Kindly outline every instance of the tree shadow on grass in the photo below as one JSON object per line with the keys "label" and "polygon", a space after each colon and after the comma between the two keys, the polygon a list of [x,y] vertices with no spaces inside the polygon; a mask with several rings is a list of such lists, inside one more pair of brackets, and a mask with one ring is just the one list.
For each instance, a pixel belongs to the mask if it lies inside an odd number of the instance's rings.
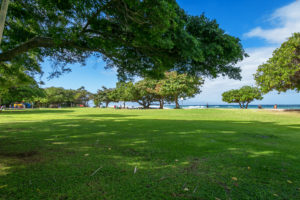
{"label": "tree shadow on grass", "polygon": [[123,114],[125,115],[121,114],[90,114],[88,115],[79,115],[76,117],[85,118],[107,118],[105,117],[112,118],[118,118],[122,117],[120,118],[127,117],[137,117],[140,115],[131,115]]}
{"label": "tree shadow on grass", "polygon": [[59,114],[60,113],[69,113],[74,112],[74,110],[58,109],[47,109],[43,110],[37,109],[27,109],[23,110],[6,110],[0,113],[0,116],[6,115],[10,115],[25,114],[40,114],[55,113]]}
{"label": "tree shadow on grass", "polygon": [[300,109],[287,109],[283,110],[283,112],[297,113],[300,113]]}
{"label": "tree shadow on grass", "polygon": [[[101,188],[107,193],[116,197],[132,199],[149,198],[160,199],[163,194],[164,199],[212,199],[216,197],[223,199],[229,198],[236,199],[244,198],[269,199],[275,192],[280,193],[286,199],[298,198],[296,189],[300,179],[300,174],[294,172],[299,170],[300,158],[300,150],[296,148],[299,143],[299,124],[287,125],[281,125],[270,122],[248,121],[179,120],[155,119],[137,119],[125,118],[131,115],[104,114],[100,115],[81,115],[82,119],[69,119],[47,120],[39,122],[18,122],[13,125],[15,129],[7,131],[5,124],[0,124],[0,129],[5,139],[0,139],[0,161],[11,158],[17,160],[4,163],[6,167],[11,167],[1,176],[0,184],[9,183],[11,187],[19,188],[18,192],[25,196],[37,189],[53,198],[59,195],[56,188],[65,185],[79,189],[73,195],[61,188],[59,193],[68,193],[68,198],[83,197],[87,189],[91,200],[98,195],[99,189],[91,187],[90,184],[100,184]],[[14,155],[32,155],[25,152],[37,152],[31,156],[35,162],[28,162],[31,158],[26,157],[26,162]],[[24,182],[28,183],[28,179],[39,180],[21,188],[17,183]],[[237,176],[241,181],[236,183],[230,179]],[[293,179],[294,185],[287,184],[286,179]],[[100,168],[96,175],[90,176]],[[183,191],[187,187],[191,192]],[[9,195],[17,195],[10,191]],[[16,176],[18,181],[13,181]],[[109,199],[115,199],[111,195]],[[105,119],[107,117],[115,119]],[[3,196],[8,198],[12,196]]]}

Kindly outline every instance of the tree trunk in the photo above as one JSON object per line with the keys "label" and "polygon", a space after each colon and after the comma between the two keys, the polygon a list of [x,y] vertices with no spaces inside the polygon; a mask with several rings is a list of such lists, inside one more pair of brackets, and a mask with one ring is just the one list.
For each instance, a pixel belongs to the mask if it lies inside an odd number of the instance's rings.
{"label": "tree trunk", "polygon": [[175,96],[175,102],[176,106],[175,109],[180,109],[180,106],[178,100],[178,96]]}
{"label": "tree trunk", "polygon": [[107,102],[109,101],[105,102],[105,107],[108,108],[109,102]]}
{"label": "tree trunk", "polygon": [[249,108],[248,107],[249,102],[247,102],[246,105],[245,109]]}
{"label": "tree trunk", "polygon": [[126,102],[124,100],[123,107],[125,110],[125,104]]}
{"label": "tree trunk", "polygon": [[239,101],[239,105],[242,110],[242,106],[240,102]]}
{"label": "tree trunk", "polygon": [[9,3],[9,0],[2,0],[0,15],[0,44],[1,44],[3,33],[5,25],[6,16]]}
{"label": "tree trunk", "polygon": [[164,106],[164,102],[163,98],[159,100],[160,104],[160,108],[158,109],[163,109]]}

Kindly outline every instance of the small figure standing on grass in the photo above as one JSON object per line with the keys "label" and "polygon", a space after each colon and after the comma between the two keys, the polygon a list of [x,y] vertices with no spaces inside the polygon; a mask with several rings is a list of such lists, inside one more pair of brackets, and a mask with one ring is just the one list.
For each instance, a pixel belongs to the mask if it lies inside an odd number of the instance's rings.
{"label": "small figure standing on grass", "polygon": [[275,104],[274,107],[274,109],[277,109],[277,104]]}

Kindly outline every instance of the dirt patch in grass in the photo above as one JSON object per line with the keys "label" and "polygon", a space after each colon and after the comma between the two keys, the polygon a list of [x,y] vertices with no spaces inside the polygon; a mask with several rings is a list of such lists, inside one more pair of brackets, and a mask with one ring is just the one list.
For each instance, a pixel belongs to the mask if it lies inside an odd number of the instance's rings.
{"label": "dirt patch in grass", "polygon": [[[184,172],[194,174],[194,175],[198,174],[200,169],[199,169],[201,166],[202,165],[206,162],[207,159],[205,158],[199,159],[201,158],[193,158],[190,162],[190,164],[182,170],[184,170]],[[203,170],[202,167],[201,170]]]}
{"label": "dirt patch in grass", "polygon": [[14,158],[23,162],[28,163],[35,163],[40,162],[42,161],[42,157],[40,155],[37,151],[29,151],[27,152],[17,152],[5,153],[1,153],[0,151],[0,156],[6,157],[9,158]]}

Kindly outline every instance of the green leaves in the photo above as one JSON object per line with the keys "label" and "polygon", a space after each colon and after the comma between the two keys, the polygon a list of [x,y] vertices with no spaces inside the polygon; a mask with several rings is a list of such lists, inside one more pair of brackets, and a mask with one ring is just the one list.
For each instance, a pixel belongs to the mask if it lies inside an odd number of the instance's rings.
{"label": "green leaves", "polygon": [[44,104],[49,105],[54,104],[55,106],[59,106],[63,104],[67,106],[71,106],[71,107],[77,104],[81,104],[85,106],[87,106],[87,104],[91,97],[91,94],[83,87],[81,87],[76,90],[69,89],[65,89],[61,87],[50,87],[45,89],[45,91],[46,95],[44,99],[42,99],[41,103],[46,103]]}
{"label": "green leaves", "polygon": [[257,83],[261,88],[264,93],[267,93],[273,90],[277,90],[279,92],[284,92],[290,89],[293,90],[300,91],[300,33],[296,33],[280,46],[280,48],[276,49],[273,53],[273,57],[271,58],[265,63],[259,66],[257,72],[254,76]]}
{"label": "green leaves", "polygon": [[[137,75],[143,77],[162,78],[165,72],[173,70],[191,75],[215,77],[222,75],[227,75],[231,78],[240,79],[240,69],[234,65],[244,57],[244,51],[238,39],[227,34],[219,27],[215,20],[210,20],[203,15],[199,16],[190,16],[185,13],[174,0],[109,0],[89,0],[85,1],[77,0],[12,0],[8,10],[7,21],[4,32],[4,37],[0,55],[0,63],[18,64],[18,66],[25,65],[24,60],[29,59],[28,53],[33,53],[38,59],[38,65],[47,57],[62,69],[56,69],[53,75],[58,75],[64,72],[67,64],[78,62],[84,64],[88,57],[94,55],[103,57],[109,67],[117,67],[120,80]],[[17,59],[23,56],[23,62]]]}
{"label": "green leaves", "polygon": [[23,102],[23,101],[32,103],[31,102],[35,101],[36,98],[43,98],[45,95],[45,93],[43,89],[39,87],[40,86],[36,83],[34,82],[28,85],[24,85],[20,84],[21,85],[16,85],[9,87],[8,87],[5,89],[0,89],[0,98],[2,101],[0,104],[2,103],[5,104],[10,104],[16,102]]}
{"label": "green leaves", "polygon": [[179,109],[178,98],[187,98],[194,97],[195,95],[200,93],[200,88],[204,82],[201,78],[197,77],[193,77],[186,74],[179,74],[174,71],[170,72],[166,72],[163,78],[158,80],[156,79],[145,78],[135,83],[131,82],[118,82],[115,89],[110,89],[103,87],[102,90],[98,90],[97,94],[94,94],[93,97],[95,104],[98,105],[103,102],[105,102],[107,107],[110,102],[117,102],[121,101],[125,102],[127,101],[136,102],[142,106],[147,109],[155,102],[160,102],[160,108],[164,108],[163,107],[164,102],[175,102]]}
{"label": "green leaves", "polygon": [[94,104],[97,106],[100,106],[101,103],[105,103],[107,108],[110,102],[115,102],[119,101],[117,99],[118,93],[116,89],[108,88],[107,88],[103,86],[102,89],[99,89],[96,94],[92,95],[92,99],[94,100]]}
{"label": "green leaves", "polygon": [[259,88],[248,86],[243,86],[242,88],[225,92],[222,95],[222,99],[224,102],[231,103],[239,103],[240,107],[243,108],[248,108],[248,104],[250,103],[254,100],[261,100],[263,99],[261,91],[260,92]]}

